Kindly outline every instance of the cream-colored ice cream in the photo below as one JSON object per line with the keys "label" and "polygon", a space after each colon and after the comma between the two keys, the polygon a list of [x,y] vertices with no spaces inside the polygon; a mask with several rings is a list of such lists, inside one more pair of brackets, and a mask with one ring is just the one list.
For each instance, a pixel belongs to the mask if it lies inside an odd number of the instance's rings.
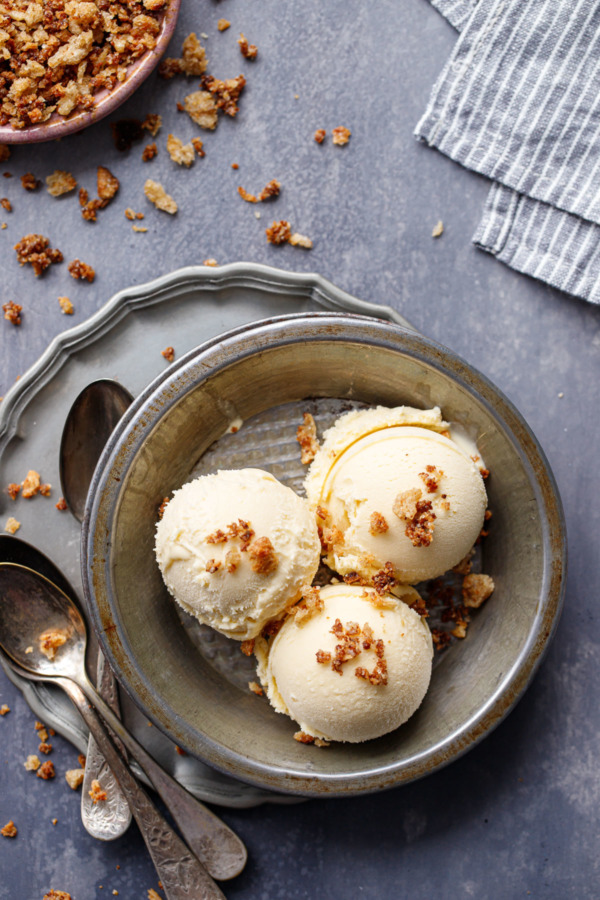
{"label": "cream-colored ice cream", "polygon": [[394,578],[401,583],[413,583],[439,576],[456,564],[470,551],[482,528],[487,501],[486,492],[480,470],[466,452],[448,436],[448,427],[437,408],[424,411],[403,407],[389,409],[380,408],[343,415],[324,437],[324,441],[307,474],[306,487],[309,501],[323,532],[327,564],[343,576],[355,572],[368,581],[391,566]]}
{"label": "cream-colored ice cream", "polygon": [[259,677],[275,710],[291,717],[305,734],[322,739],[357,743],[375,738],[393,730],[406,721],[420,705],[430,683],[433,648],[429,628],[423,619],[407,605],[420,597],[410,586],[402,589],[404,602],[389,595],[380,596],[373,589],[337,584],[321,588],[319,602],[306,616],[290,615],[269,646],[263,638],[256,642]]}
{"label": "cream-colored ice cream", "polygon": [[156,530],[156,557],[167,588],[179,604],[202,622],[232,638],[243,640],[257,636],[268,621],[277,618],[300,597],[302,587],[311,582],[318,568],[320,546],[316,524],[306,501],[266,472],[258,469],[222,470],[216,474],[203,476],[183,486],[168,503]]}

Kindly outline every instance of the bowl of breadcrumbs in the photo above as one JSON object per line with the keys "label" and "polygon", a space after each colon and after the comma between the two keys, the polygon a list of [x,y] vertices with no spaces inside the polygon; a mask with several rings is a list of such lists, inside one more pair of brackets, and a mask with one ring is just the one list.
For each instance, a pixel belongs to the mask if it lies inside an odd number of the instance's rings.
{"label": "bowl of breadcrumbs", "polygon": [[50,0],[0,0],[0,143],[27,143],[56,139],[84,128],[112,112],[132,94],[152,71],[163,54],[174,30],[181,0]]}

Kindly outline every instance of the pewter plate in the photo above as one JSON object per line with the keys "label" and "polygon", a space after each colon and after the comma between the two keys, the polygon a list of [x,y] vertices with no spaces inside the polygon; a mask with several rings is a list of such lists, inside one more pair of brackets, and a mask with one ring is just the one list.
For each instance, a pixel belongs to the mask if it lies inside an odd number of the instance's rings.
{"label": "pewter plate", "polygon": [[[53,497],[11,502],[5,493],[0,494],[0,523],[13,514],[22,524],[17,535],[37,547],[58,565],[81,598],[82,594],[80,570],[80,527],[71,514],[58,512],[54,505],[60,493],[58,468],[60,439],[67,412],[78,393],[91,381],[105,377],[116,378],[136,396],[166,365],[161,353],[168,344],[174,347],[178,357],[216,335],[251,322],[288,313],[336,310],[368,315],[410,327],[393,309],[362,302],[317,275],[285,272],[257,264],[237,263],[217,268],[187,267],[141,286],[119,292],[89,320],[55,338],[41,358],[17,381],[0,406],[0,483],[21,482],[30,467],[40,472],[43,481],[53,484]],[[251,807],[265,802],[284,803],[297,802],[298,798],[276,794],[238,781],[213,770],[195,758],[179,756],[170,740],[156,728],[151,728],[137,708],[122,691],[124,722],[152,755],[191,792],[204,801],[230,807]],[[85,753],[88,733],[65,696],[51,685],[33,684],[7,671],[7,676],[21,690],[35,714]]]}

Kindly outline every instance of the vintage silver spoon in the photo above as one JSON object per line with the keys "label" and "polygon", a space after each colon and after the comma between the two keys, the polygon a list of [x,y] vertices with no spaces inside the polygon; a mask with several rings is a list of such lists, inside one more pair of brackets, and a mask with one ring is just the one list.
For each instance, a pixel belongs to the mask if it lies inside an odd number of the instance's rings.
{"label": "vintage silver spoon", "polygon": [[187,844],[213,877],[223,881],[241,873],[247,858],[246,848],[230,828],[166,773],[131,735],[91,685],[85,670],[86,628],[84,619],[75,603],[55,585],[37,572],[13,563],[0,563],[0,647],[19,666],[34,674],[54,681],[64,688],[75,701],[69,685],[76,683],[107,724],[141,766],[173,816]]}
{"label": "vintage silver spoon", "polygon": [[[82,690],[69,677],[52,677],[52,682],[61,686],[77,708],[115,774],[122,792],[127,799],[154,864],[167,900],[225,900],[224,895],[202,864],[191,852],[158,811],[148,796],[128,769],[94,710],[89,704]],[[33,681],[48,681],[48,676],[37,675],[22,667],[0,650],[0,659],[20,676]]]}
{"label": "vintage silver spoon", "polygon": [[[76,519],[81,523],[91,479],[103,449],[116,425],[133,400],[128,390],[112,379],[101,379],[88,384],[79,394],[71,406],[63,428],[59,456],[59,469],[62,491],[68,507]],[[99,840],[113,840],[125,833],[131,821],[131,812],[114,776],[94,738],[90,732],[84,770],[84,779],[81,796],[81,820],[88,833]],[[96,683],[98,692],[119,717],[120,713],[117,682],[100,649],[97,661]],[[106,789],[111,802],[95,805],[90,794],[93,781],[99,781]]]}

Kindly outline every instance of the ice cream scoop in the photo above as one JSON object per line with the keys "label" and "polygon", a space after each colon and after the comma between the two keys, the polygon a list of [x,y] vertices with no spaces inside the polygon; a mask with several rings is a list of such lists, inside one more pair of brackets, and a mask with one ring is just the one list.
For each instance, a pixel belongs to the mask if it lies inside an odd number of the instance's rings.
{"label": "ice cream scoop", "polygon": [[157,525],[155,546],[157,560],[167,588],[178,603],[202,622],[232,638],[243,640],[257,636],[268,621],[277,618],[300,597],[303,586],[310,584],[318,568],[320,546],[317,528],[306,501],[265,471],[247,468],[238,470],[225,470],[198,478],[175,492]]}
{"label": "ice cream scoop", "polygon": [[276,636],[269,645],[263,637],[256,642],[259,677],[275,710],[295,720],[306,737],[357,743],[381,736],[403,724],[419,708],[430,682],[432,662],[432,641],[427,623],[407,604],[419,599],[417,592],[408,586],[402,589],[403,600],[362,587],[337,584],[321,588],[317,603],[305,609],[301,603],[287,618]]}
{"label": "ice cream scoop", "polygon": [[438,409],[423,411],[402,407],[395,409],[380,408],[344,415],[324,436],[324,442],[308,472],[306,482],[307,495],[321,527],[326,563],[343,576],[355,573],[368,583],[380,577],[411,584],[438,576],[457,564],[470,551],[482,528],[487,499],[481,472],[471,457],[450,437]]}

